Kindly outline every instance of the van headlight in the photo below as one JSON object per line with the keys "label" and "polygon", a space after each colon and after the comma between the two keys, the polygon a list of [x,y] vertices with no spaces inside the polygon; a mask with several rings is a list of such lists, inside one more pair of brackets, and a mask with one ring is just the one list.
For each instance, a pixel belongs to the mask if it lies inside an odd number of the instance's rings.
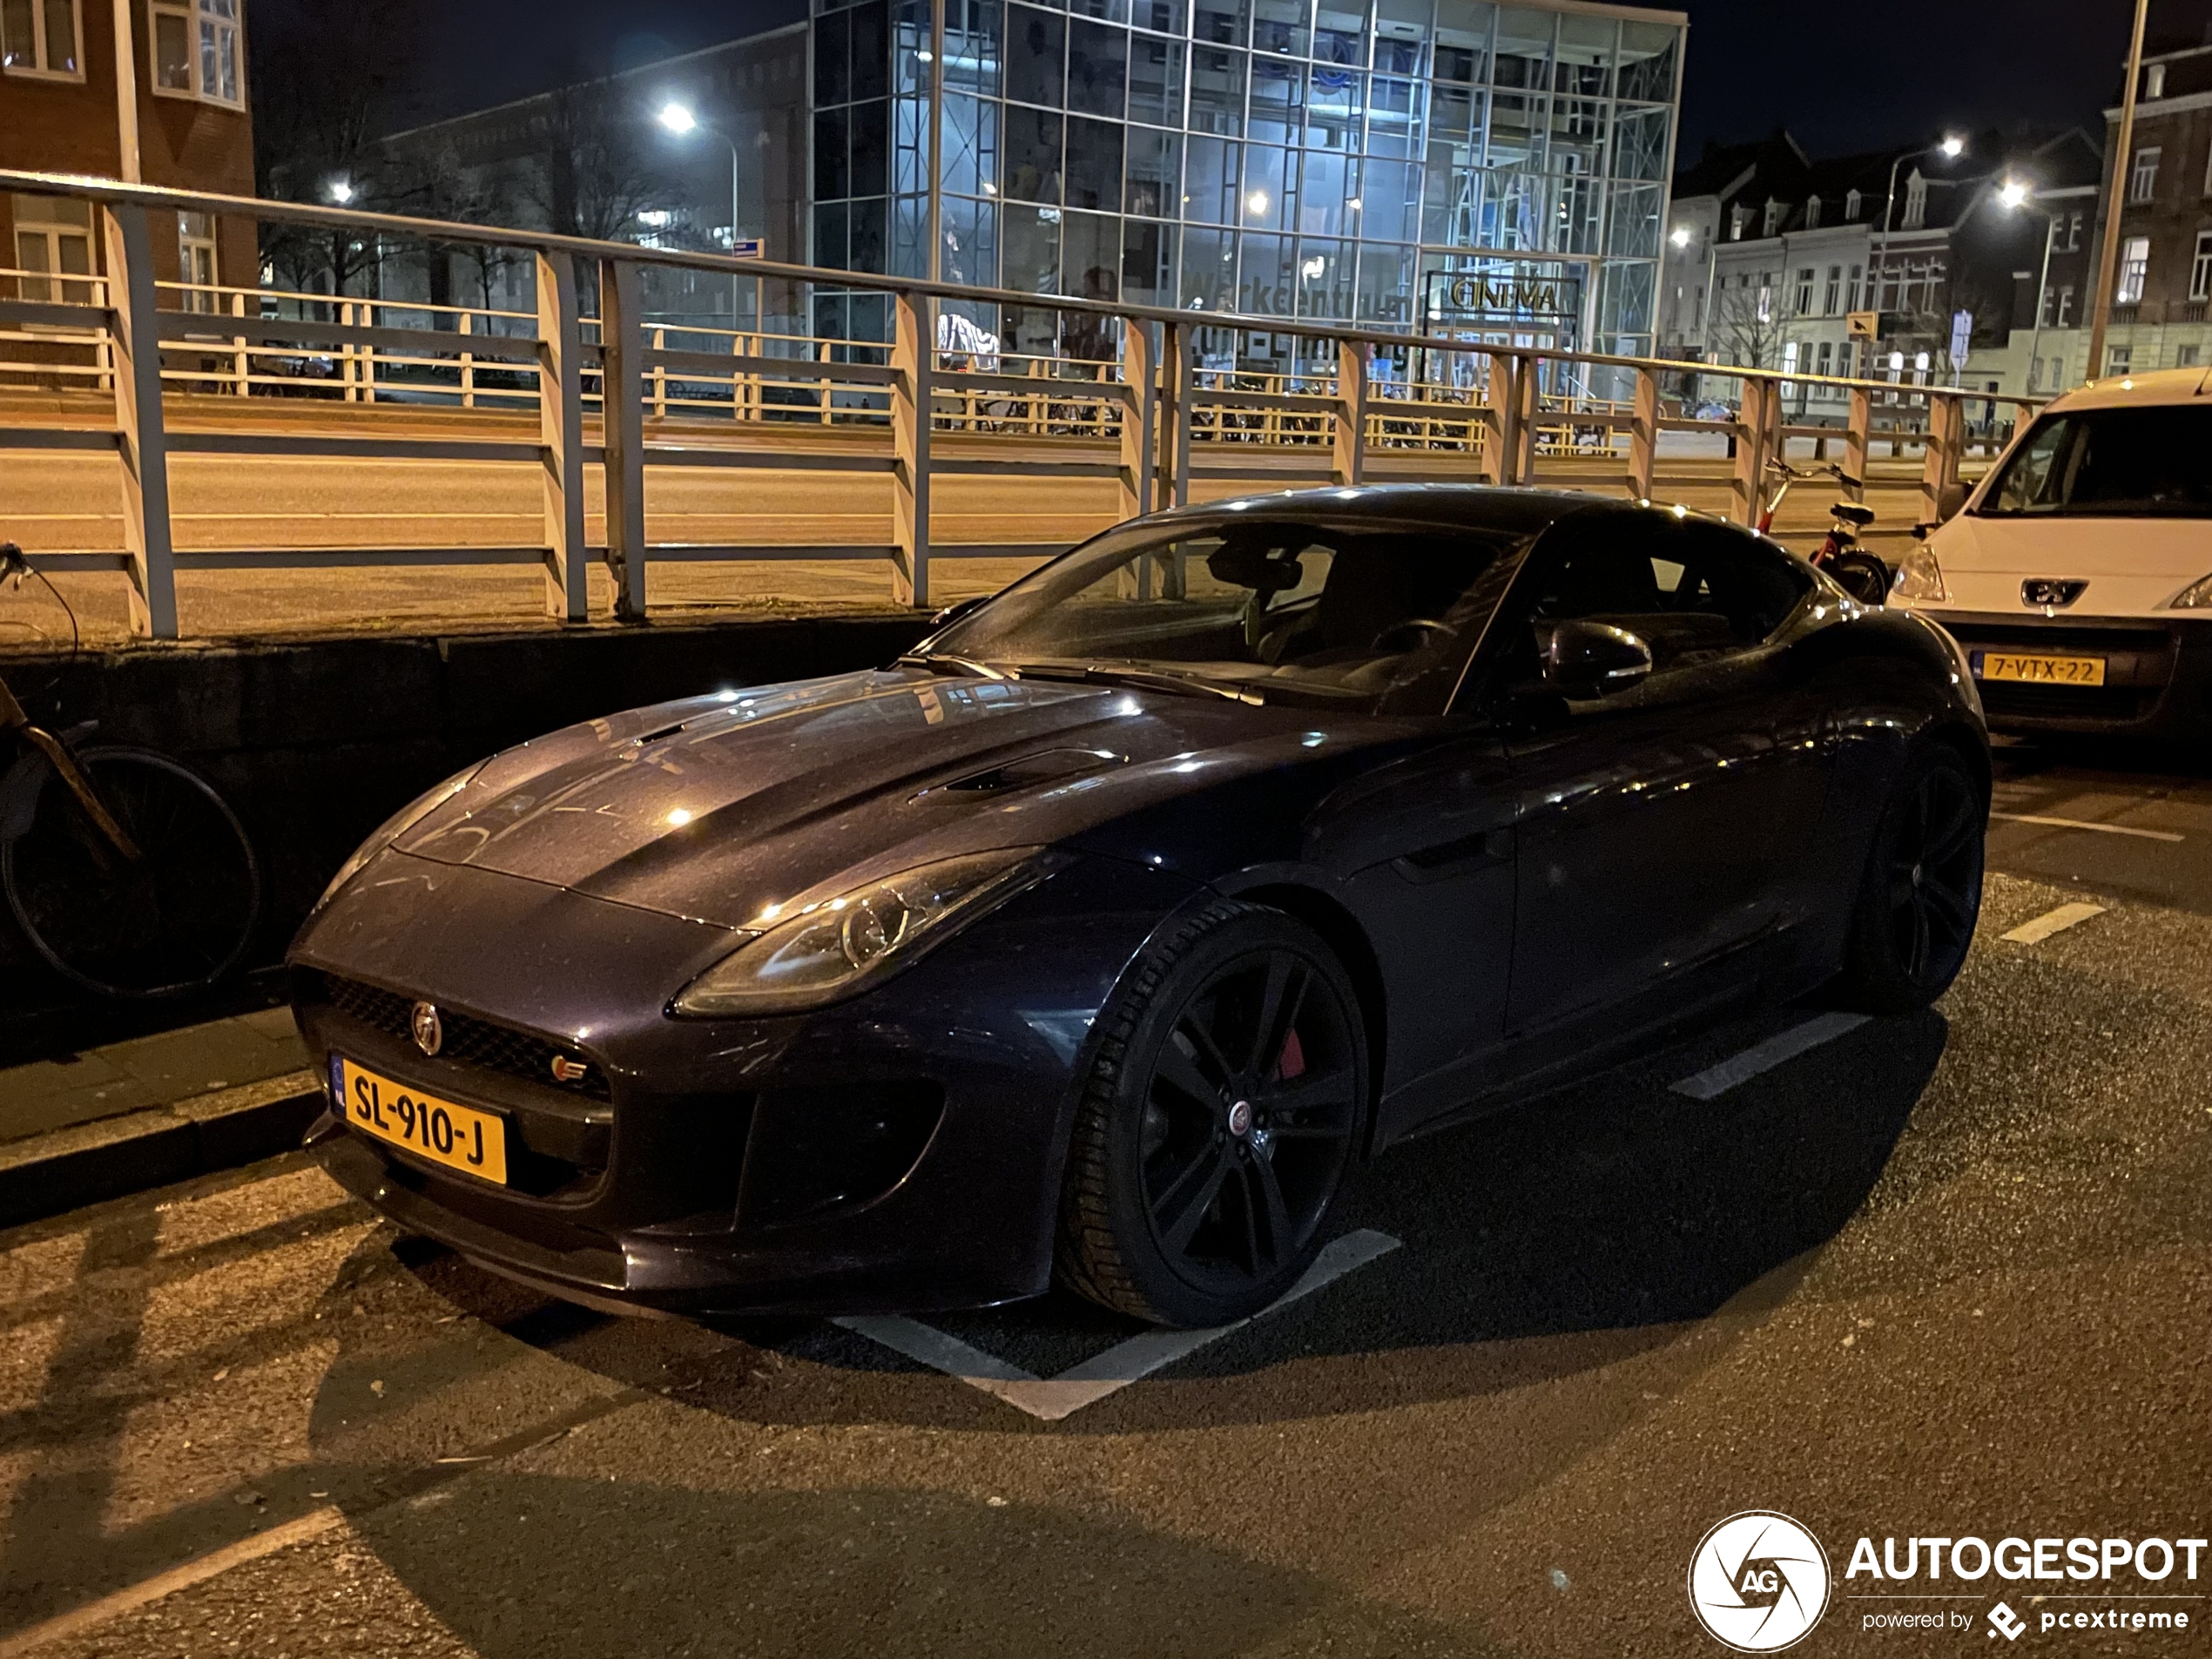
{"label": "van headlight", "polygon": [[672,1012],[692,1016],[729,1016],[793,1011],[821,1005],[850,995],[909,962],[988,910],[1066,864],[1066,856],[1032,846],[941,860],[810,904],[787,916],[764,916],[765,929],[694,981],[674,998]]}
{"label": "van headlight", "polygon": [[1920,544],[1906,554],[1893,581],[1892,590],[1896,597],[1912,601],[1943,603],[1949,598],[1939,562],[1931,549]]}
{"label": "van headlight", "polygon": [[2184,590],[2169,602],[2169,609],[2212,609],[2212,575],[2207,575]]}
{"label": "van headlight", "polygon": [[434,811],[462,792],[489,762],[478,762],[413,800],[372,833],[337,871],[316,902],[314,911],[320,911],[370,860]]}

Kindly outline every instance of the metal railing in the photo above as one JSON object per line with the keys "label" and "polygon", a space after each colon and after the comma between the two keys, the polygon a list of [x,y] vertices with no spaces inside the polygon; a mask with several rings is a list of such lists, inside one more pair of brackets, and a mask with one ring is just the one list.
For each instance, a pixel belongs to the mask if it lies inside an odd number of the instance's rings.
{"label": "metal railing", "polygon": [[[1767,460],[1795,437],[1839,443],[1845,472],[1862,481],[1877,437],[1920,450],[1919,494],[1927,517],[1959,476],[1969,403],[2033,410],[2043,399],[1632,358],[1460,336],[1422,336],[1323,322],[1178,311],[938,284],[488,227],[0,170],[0,191],[73,198],[95,205],[100,274],[71,278],[1,270],[0,320],[0,381],[96,395],[112,413],[105,428],[12,421],[0,410],[0,450],[113,453],[122,463],[125,550],[34,554],[45,569],[123,572],[135,632],[175,637],[177,570],[514,564],[543,566],[550,616],[586,619],[590,563],[604,560],[618,617],[642,621],[651,564],[717,561],[855,559],[882,562],[900,604],[930,604],[931,484],[940,475],[1113,480],[1123,518],[1190,500],[1197,479],[1299,476],[1356,487],[1377,458],[1425,464],[1457,457],[1452,476],[1655,494],[1663,433],[1706,433],[1728,441],[1730,515],[1749,523],[1758,511]],[[170,457],[179,455],[484,462],[534,469],[543,481],[543,536],[519,547],[177,550],[170,510]],[[527,253],[534,272],[534,311],[156,281],[151,215],[180,211]],[[711,545],[647,541],[644,482],[648,466],[889,476],[893,511],[880,544]],[[826,339],[646,317],[641,304],[643,272],[655,266],[889,295],[892,340]],[[505,425],[407,434],[359,411],[359,430],[170,429],[167,400],[308,397],[343,405],[422,405],[507,415]],[[942,301],[1088,319],[1087,337],[1118,343],[1110,359],[988,349],[939,324]],[[1333,365],[1332,374],[1251,374],[1202,365],[1198,343],[1241,332],[1288,339],[1299,363]],[[1662,385],[1691,375],[1735,385],[1738,403],[1724,420],[1669,412]],[[1842,404],[1842,424],[1791,424],[1784,407],[1813,387]],[[939,556],[1037,560],[1059,544],[941,546]],[[604,537],[585,541],[585,469],[604,468]],[[846,431],[828,448],[789,443],[806,427]],[[536,417],[535,436],[513,435],[515,416]],[[698,442],[711,425],[730,441]]]}

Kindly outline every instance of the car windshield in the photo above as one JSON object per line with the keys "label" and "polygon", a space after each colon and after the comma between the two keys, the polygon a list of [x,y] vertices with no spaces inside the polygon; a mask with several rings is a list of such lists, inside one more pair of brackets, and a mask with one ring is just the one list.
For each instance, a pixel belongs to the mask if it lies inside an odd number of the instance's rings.
{"label": "car windshield", "polygon": [[1440,712],[1503,588],[1527,536],[1467,527],[1258,516],[1204,525],[1146,526],[1110,533],[1035,573],[927,642],[922,660],[949,670],[1138,685],[1256,702],[1324,703],[1410,712]]}
{"label": "car windshield", "polygon": [[2091,410],[2046,417],[2009,462],[1979,511],[1985,516],[2200,517],[2212,513],[2212,407],[2161,406]]}

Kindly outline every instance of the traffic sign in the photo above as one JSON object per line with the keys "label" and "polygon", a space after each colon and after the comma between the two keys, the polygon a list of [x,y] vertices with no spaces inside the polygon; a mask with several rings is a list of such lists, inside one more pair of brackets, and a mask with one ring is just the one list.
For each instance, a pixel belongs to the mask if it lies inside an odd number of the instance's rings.
{"label": "traffic sign", "polygon": [[1878,311],[1855,311],[1847,314],[1847,334],[1850,340],[1874,341],[1878,339],[1880,314]]}
{"label": "traffic sign", "polygon": [[729,250],[734,257],[741,259],[765,259],[765,243],[762,238],[738,238],[732,240]]}

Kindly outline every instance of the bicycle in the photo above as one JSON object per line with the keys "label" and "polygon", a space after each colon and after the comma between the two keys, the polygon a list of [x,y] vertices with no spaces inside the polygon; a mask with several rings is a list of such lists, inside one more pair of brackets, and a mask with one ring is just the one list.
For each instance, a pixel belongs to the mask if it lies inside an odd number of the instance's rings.
{"label": "bicycle", "polygon": [[[0,889],[26,941],[51,969],[78,988],[114,1000],[150,1001],[208,989],[238,966],[252,939],[263,898],[260,866],[241,822],[212,786],[183,764],[155,751],[121,745],[78,746],[89,725],[57,737],[34,724],[3,678],[0,678],[0,743],[15,756],[0,779]],[[17,590],[35,576],[71,616],[74,654],[78,627],[66,601],[12,543],[0,543],[0,583]]]}
{"label": "bicycle", "polygon": [[[1809,557],[1808,562],[1824,570],[1855,597],[1866,604],[1879,604],[1885,601],[1893,576],[1885,562],[1858,546],[1858,533],[1876,521],[1873,510],[1855,501],[1837,501],[1830,506],[1831,525],[1819,547]],[[1859,481],[1851,478],[1838,463],[1830,462],[1808,471],[1794,468],[1777,456],[1767,461],[1767,471],[1781,475],[1782,484],[1761,514],[1757,528],[1763,534],[1770,533],[1777,511],[1794,484],[1827,475],[1855,490],[1864,488]]]}

